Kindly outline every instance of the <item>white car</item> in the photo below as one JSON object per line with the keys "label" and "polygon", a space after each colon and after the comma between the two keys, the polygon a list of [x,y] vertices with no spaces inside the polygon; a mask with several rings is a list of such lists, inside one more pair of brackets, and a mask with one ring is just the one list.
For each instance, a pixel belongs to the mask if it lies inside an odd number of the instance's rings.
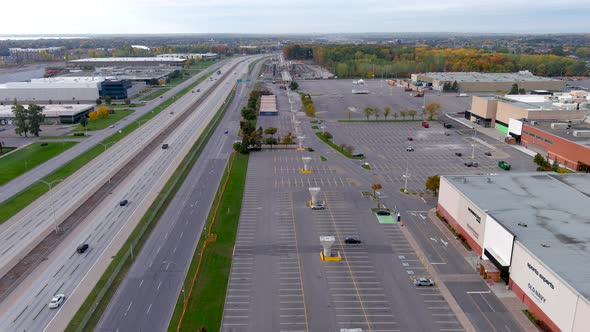
{"label": "white car", "polygon": [[58,294],[54,296],[48,305],[48,306],[50,309],[59,308],[63,303],[65,299],[65,295],[63,294]]}
{"label": "white car", "polygon": [[325,207],[326,206],[322,203],[317,203],[311,206],[312,211],[313,210],[323,210]]}
{"label": "white car", "polygon": [[411,147],[407,147],[406,150],[407,151],[411,151],[409,152],[414,151],[414,148],[410,146]]}

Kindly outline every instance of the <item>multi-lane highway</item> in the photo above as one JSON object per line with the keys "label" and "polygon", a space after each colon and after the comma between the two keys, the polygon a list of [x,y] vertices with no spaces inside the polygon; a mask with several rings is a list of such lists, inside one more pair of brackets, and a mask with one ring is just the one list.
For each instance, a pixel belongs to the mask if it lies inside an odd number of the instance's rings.
{"label": "multi-lane highway", "polygon": [[[71,296],[87,273],[99,260],[110,243],[128,222],[142,212],[140,206],[147,205],[154,195],[154,191],[173,170],[173,166],[178,164],[199,136],[224,101],[235,80],[235,75],[230,73],[196,110],[188,115],[181,124],[164,142],[169,144],[169,149],[155,149],[136,169],[134,173],[116,188],[84,222],[84,230],[67,240],[71,250],[63,250],[33,282],[16,293],[21,294],[19,301],[5,301],[12,306],[0,310],[3,314],[0,321],[0,330],[42,330],[58,311],[47,309],[47,302],[54,294],[61,293]],[[107,181],[114,171],[121,167],[168,125],[187,110],[200,96],[187,94],[166,111],[156,117],[141,128],[108,150],[90,165],[68,179],[66,183],[55,189],[54,201],[63,211],[55,213],[61,217],[65,217],[73,204],[71,201],[81,196],[87,195]],[[27,236],[42,234],[47,229],[51,230],[52,221],[45,216],[51,208],[48,199],[29,210],[26,217],[16,221],[0,236],[24,238],[18,234],[28,227]],[[15,241],[5,249],[6,263],[10,254],[15,255],[17,249],[27,248]],[[91,249],[82,255],[75,253],[75,247],[80,243],[88,243]],[[202,93],[206,92],[216,81],[207,80],[200,86]],[[220,69],[225,73],[240,60],[233,60]],[[118,202],[123,199],[128,199],[130,203],[126,206],[119,206]],[[86,181],[90,172],[96,177]],[[241,64],[240,70],[247,69],[247,64]]]}
{"label": "multi-lane highway", "polygon": [[[89,137],[83,140],[75,146],[47,161],[24,174],[1,186],[0,187],[0,202],[4,201],[23,190],[32,184],[43,178],[65,164],[96,145],[100,142],[114,133],[116,129],[107,128],[106,129],[93,132]],[[212,70],[216,70],[222,66],[226,61],[225,60],[213,65],[163,94],[162,98],[158,98],[147,102],[143,106],[137,107],[133,113],[121,121],[122,124],[131,123],[138,119],[145,114],[149,112],[163,102],[202,77]]]}
{"label": "multi-lane highway", "polygon": [[[213,136],[209,141],[191,172],[160,220],[102,317],[97,327],[97,331],[128,331],[132,330],[151,331],[164,331],[167,327],[179,295],[183,288],[183,282],[220,180],[239,127],[240,108],[245,102],[253,83],[238,84],[234,100]],[[253,71],[254,75],[259,70],[258,65]],[[229,134],[224,134],[224,130],[229,130]]]}

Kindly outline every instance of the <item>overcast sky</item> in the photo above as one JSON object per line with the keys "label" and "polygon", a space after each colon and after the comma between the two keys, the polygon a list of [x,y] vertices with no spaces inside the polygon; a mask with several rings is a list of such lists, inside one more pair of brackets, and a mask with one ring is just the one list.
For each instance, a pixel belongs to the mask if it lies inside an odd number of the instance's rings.
{"label": "overcast sky", "polygon": [[590,0],[418,0],[303,0],[291,1],[263,0],[94,0],[5,0],[1,6],[3,14],[0,20],[0,34],[69,34],[130,33],[323,33],[346,32],[503,32],[526,33],[569,33],[590,32]]}

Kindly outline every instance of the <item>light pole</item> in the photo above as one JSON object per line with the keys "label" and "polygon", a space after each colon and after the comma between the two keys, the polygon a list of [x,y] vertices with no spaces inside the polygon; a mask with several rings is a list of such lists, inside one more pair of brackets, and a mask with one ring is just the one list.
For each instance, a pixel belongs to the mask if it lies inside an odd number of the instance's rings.
{"label": "light pole", "polygon": [[409,176],[408,172],[408,168],[409,166],[407,162],[406,171],[404,175],[403,174],[405,184],[404,185],[404,193],[407,193],[408,192],[407,187],[407,183]]}
{"label": "light pole", "polygon": [[48,186],[48,191],[50,191],[51,192],[50,199],[50,203],[52,208],[52,212],[54,221],[54,227],[56,234],[58,233],[58,229],[57,220],[55,214],[55,206],[54,208],[55,201],[53,200],[54,192],[52,192],[51,191],[53,184],[61,182],[65,179],[58,179],[51,182],[47,182],[43,180],[39,180]]}
{"label": "light pole", "polygon": [[110,142],[106,143],[99,142],[100,145],[102,145],[106,152],[107,147],[110,145],[114,144],[114,142]]}
{"label": "light pole", "polygon": [[472,148],[472,152],[471,159],[474,159],[474,154],[475,144],[471,144]]}

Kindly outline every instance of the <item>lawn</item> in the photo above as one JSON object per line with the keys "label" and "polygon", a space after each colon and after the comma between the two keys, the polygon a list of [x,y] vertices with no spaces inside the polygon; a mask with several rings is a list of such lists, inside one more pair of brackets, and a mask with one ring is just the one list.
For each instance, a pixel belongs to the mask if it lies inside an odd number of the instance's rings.
{"label": "lawn", "polygon": [[[180,331],[195,331],[204,326],[209,331],[219,331],[221,323],[228,280],[232,262],[233,253],[248,165],[248,155],[234,154],[222,180],[207,220],[206,226],[210,233],[203,232],[199,245],[193,257],[185,283],[187,287],[188,304],[180,327]],[[171,332],[177,329],[184,305],[182,296],[180,296],[168,329]],[[191,293],[190,284],[194,287]]]}
{"label": "lawn", "polygon": [[73,139],[83,139],[87,137],[88,136],[80,136],[69,135],[65,136],[40,136],[39,139],[44,140],[56,140]]}
{"label": "lawn", "polygon": [[[87,125],[86,130],[90,131],[99,130],[106,128],[120,120],[126,117],[134,112],[134,110],[124,109],[119,109],[121,110],[116,110],[107,117],[98,119],[94,121],[89,120]],[[84,127],[80,123],[75,129],[75,131],[84,131]]]}
{"label": "lawn", "polygon": [[[0,172],[0,185],[4,184],[33,168],[41,164],[68,149],[78,143],[74,142],[52,142],[44,143],[36,142],[10,154],[4,157],[0,158],[0,168],[3,172]],[[41,144],[47,144],[44,146]]]}
{"label": "lawn", "polygon": [[153,100],[157,98],[163,94],[171,89],[171,87],[162,87],[155,90],[155,91],[145,96],[140,99],[142,101],[149,101]]}
{"label": "lawn", "polygon": [[316,132],[316,136],[321,140],[340,153],[348,158],[353,159],[365,159],[365,157],[355,157],[350,153],[346,151],[342,148],[334,143],[330,140],[325,137],[321,132]]}

